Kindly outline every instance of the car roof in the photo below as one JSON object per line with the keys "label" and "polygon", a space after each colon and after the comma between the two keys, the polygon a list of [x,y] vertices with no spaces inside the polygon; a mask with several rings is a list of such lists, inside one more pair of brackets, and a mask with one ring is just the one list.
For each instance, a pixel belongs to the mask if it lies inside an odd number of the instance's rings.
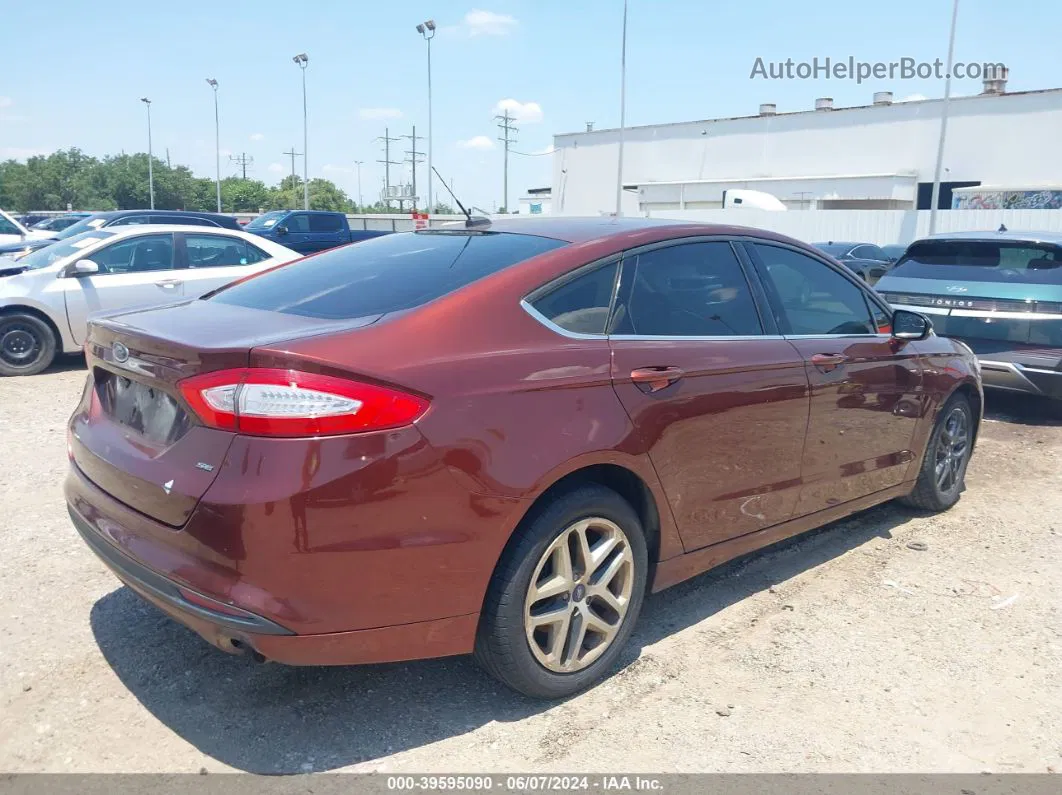
{"label": "car roof", "polygon": [[[694,234],[741,236],[753,236],[785,242],[796,242],[784,236],[760,229],[731,225],[696,223],[679,220],[654,218],[601,216],[596,217],[538,216],[533,218],[513,216],[500,218],[491,218],[489,226],[480,227],[485,231],[533,235],[561,240],[570,243],[578,243],[605,238],[618,237],[644,237],[639,233],[658,232],[653,238],[666,239],[672,231],[676,237]],[[443,229],[459,229],[464,225],[458,222],[453,227],[433,227],[432,231]]]}
{"label": "car roof", "polygon": [[203,211],[169,210],[155,209],[136,209],[128,210],[102,211],[91,213],[92,217],[109,219],[141,214],[170,215],[178,215],[207,218],[229,217],[222,214]]}
{"label": "car roof", "polygon": [[116,227],[106,227],[94,230],[87,230],[82,234],[107,233],[113,236],[123,237],[138,233],[182,232],[192,234],[197,234],[236,236],[256,243],[262,239],[258,236],[236,229],[195,225],[174,224],[145,224],[123,225]]}
{"label": "car roof", "polygon": [[817,246],[827,245],[840,246],[853,247],[861,245],[874,245],[870,244],[850,241],[829,240],[831,241],[821,241],[813,243],[812,245]]}
{"label": "car roof", "polygon": [[940,233],[922,238],[915,242],[934,240],[959,240],[990,242],[1001,240],[1036,243],[1047,243],[1062,245],[1062,233],[1046,231],[1012,231],[1008,230],[1003,232],[991,231],[976,231]]}

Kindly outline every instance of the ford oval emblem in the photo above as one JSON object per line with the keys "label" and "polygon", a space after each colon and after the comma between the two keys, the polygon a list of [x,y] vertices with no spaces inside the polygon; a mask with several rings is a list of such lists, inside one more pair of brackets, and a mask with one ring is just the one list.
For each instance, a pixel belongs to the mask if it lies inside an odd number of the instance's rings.
{"label": "ford oval emblem", "polygon": [[112,352],[114,360],[119,363],[124,363],[128,361],[130,353],[127,347],[123,344],[117,341],[112,347]]}
{"label": "ford oval emblem", "polygon": [[968,288],[964,286],[958,285],[951,285],[946,288],[948,292],[955,293],[964,293],[968,292]]}

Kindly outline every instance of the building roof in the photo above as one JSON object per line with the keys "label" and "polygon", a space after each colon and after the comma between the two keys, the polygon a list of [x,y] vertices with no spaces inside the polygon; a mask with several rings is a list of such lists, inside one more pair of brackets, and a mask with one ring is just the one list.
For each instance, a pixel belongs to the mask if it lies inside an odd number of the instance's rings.
{"label": "building roof", "polygon": [[[858,110],[873,109],[880,111],[899,106],[916,106],[943,102],[942,98],[904,101],[878,105],[874,104],[834,108],[829,110],[810,109],[764,115],[757,113],[741,116],[671,122],[655,124],[625,126],[624,130],[633,130],[662,128],[695,124],[711,124],[730,121],[753,119],[771,119],[781,117],[790,117],[802,115],[814,115],[835,114]],[[949,102],[954,103],[978,100],[1006,101],[1009,97],[1016,97],[1050,93],[1054,92],[1062,94],[1062,88],[1053,88],[997,94],[980,94],[965,96],[952,96]],[[601,134],[617,133],[618,128],[602,128],[589,131],[577,131],[555,134],[554,138],[569,137],[590,137]]]}

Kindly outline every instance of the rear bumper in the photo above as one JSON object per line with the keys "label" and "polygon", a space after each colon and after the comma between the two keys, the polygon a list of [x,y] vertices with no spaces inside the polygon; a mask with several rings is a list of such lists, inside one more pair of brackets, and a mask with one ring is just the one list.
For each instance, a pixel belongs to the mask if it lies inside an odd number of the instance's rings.
{"label": "rear bumper", "polygon": [[[124,584],[144,599],[221,650],[231,654],[256,653],[266,660],[292,665],[341,665],[378,663],[466,654],[472,651],[478,620],[478,613],[402,625],[344,632],[299,635],[273,621],[193,591],[134,560],[105,538],[98,529],[73,507],[68,506],[72,522],[84,541]],[[193,595],[198,603],[189,601],[185,593]]]}

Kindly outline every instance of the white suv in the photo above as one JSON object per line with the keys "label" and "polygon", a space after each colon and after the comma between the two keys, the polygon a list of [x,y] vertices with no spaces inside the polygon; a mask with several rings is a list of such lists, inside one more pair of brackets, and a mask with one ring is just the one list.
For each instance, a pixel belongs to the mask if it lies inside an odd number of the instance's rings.
{"label": "white suv", "polygon": [[280,245],[251,234],[222,228],[136,225],[101,229],[82,233],[30,253],[17,261],[0,259],[0,376],[36,374],[49,366],[57,354],[78,352],[84,342],[87,318],[93,313],[177,302],[198,297],[228,283],[303,256]]}

